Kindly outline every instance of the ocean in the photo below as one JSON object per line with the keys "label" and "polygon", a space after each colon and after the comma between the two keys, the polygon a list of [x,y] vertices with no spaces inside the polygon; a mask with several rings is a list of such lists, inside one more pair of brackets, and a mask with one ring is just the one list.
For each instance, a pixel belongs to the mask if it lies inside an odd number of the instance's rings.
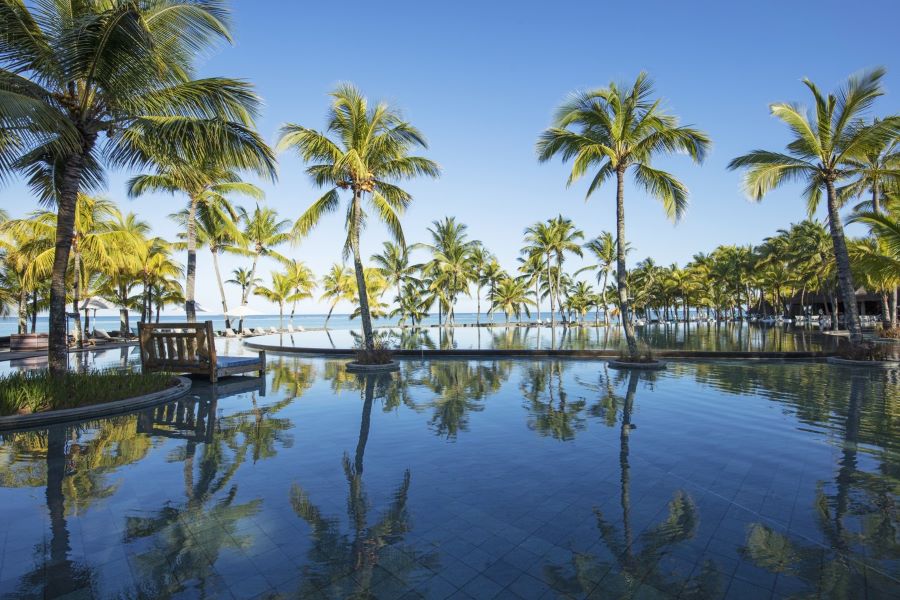
{"label": "ocean", "polygon": [[[301,326],[307,329],[322,328],[325,323],[326,314],[296,314],[292,321],[287,314],[284,318],[285,327],[290,321],[296,327]],[[245,317],[243,327],[274,327],[279,328],[279,316],[269,314]],[[347,314],[333,314],[328,323],[329,329],[361,329],[359,318],[351,320]],[[97,315],[96,319],[91,318],[91,327],[97,327],[109,331],[119,329],[119,314]],[[0,337],[16,333],[18,320],[14,317],[0,317]],[[222,330],[225,326],[224,314],[198,313],[198,321],[212,320],[215,329]],[[456,323],[476,323],[475,313],[456,313]],[[40,333],[48,332],[48,316],[39,316],[36,323],[36,331]],[[397,326],[398,319],[394,318],[375,319],[372,323],[376,326]],[[179,315],[162,315],[159,322],[184,322],[184,317]],[[438,320],[436,313],[425,320],[423,325],[437,324]],[[129,323],[132,328],[136,327],[139,315],[131,313]],[[503,322],[504,318],[502,313],[495,313],[494,322]],[[490,318],[482,313],[481,322],[487,322]],[[238,320],[232,319],[232,325],[236,328]],[[69,327],[73,327],[74,321],[70,319]],[[28,326],[30,332],[30,320]]]}

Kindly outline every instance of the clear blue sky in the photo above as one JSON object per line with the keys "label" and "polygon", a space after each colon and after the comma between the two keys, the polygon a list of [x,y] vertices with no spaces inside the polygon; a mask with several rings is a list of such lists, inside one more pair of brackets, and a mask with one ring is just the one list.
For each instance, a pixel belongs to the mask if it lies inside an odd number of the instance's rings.
{"label": "clear blue sky", "polygon": [[[787,130],[768,114],[770,101],[809,100],[800,78],[807,77],[832,90],[854,71],[879,65],[887,67],[886,94],[876,106],[879,113],[897,112],[900,87],[897,41],[900,4],[895,1],[697,2],[648,1],[629,5],[600,2],[357,2],[329,3],[239,0],[233,5],[235,46],[222,49],[203,63],[200,72],[250,79],[266,102],[258,129],[274,143],[280,124],[293,122],[316,128],[323,126],[329,91],[339,82],[352,81],[370,97],[396,103],[431,142],[427,155],[440,163],[444,175],[437,181],[415,181],[406,185],[416,199],[402,221],[409,242],[421,241],[430,222],[448,214],[469,225],[470,236],[482,240],[506,268],[514,268],[525,226],[560,213],[573,219],[590,237],[614,227],[614,187],[603,189],[585,204],[585,183],[566,190],[566,166],[536,162],[533,144],[557,105],[572,90],[632,79],[641,70],[649,71],[669,110],[711,134],[714,149],[702,167],[681,156],[657,162],[677,174],[691,190],[691,208],[677,227],[665,220],[660,206],[629,183],[626,189],[627,236],[634,246],[633,261],[652,256],[659,264],[684,263],[695,253],[726,243],[757,243],[778,228],[805,218],[798,190],[784,187],[757,205],[746,201],[739,188],[740,175],[724,169],[730,158],[754,148],[783,149]],[[317,196],[297,158],[280,156],[279,182],[265,186],[268,204],[293,221]],[[341,215],[333,215],[288,255],[305,260],[319,275],[340,257],[343,234]],[[165,196],[128,201],[124,193],[125,173],[111,173],[108,195],[152,223],[156,231],[171,238],[176,231],[165,215],[183,207],[183,199]],[[198,300],[211,310],[220,306],[207,254],[200,253]],[[0,190],[0,204],[20,215],[35,206],[20,184]],[[372,225],[362,241],[365,254],[377,251],[387,235],[382,226]],[[325,312],[319,302],[305,302],[303,312]],[[265,279],[276,264],[265,262],[259,270]],[[457,310],[474,308],[474,299],[463,299]],[[241,262],[227,257],[223,262],[227,271]],[[260,299],[251,304],[267,309]]]}

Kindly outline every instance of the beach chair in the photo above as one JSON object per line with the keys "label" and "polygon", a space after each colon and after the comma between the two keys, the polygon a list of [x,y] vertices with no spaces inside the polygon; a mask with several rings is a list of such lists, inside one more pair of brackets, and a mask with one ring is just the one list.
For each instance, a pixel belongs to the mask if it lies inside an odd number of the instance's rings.
{"label": "beach chair", "polygon": [[273,326],[272,325],[269,329],[269,333],[272,334],[277,334],[280,332]]}
{"label": "beach chair", "polygon": [[235,338],[240,337],[230,328],[226,328],[224,332],[225,337],[228,338]]}
{"label": "beach chair", "polygon": [[264,351],[260,351],[257,356],[246,356],[232,357],[216,355],[214,333],[211,320],[203,323],[193,323],[139,324],[139,335],[142,370],[146,372],[157,371],[208,375],[211,382],[215,382],[222,377],[241,373],[256,372],[262,377],[265,373],[266,360]]}
{"label": "beach chair", "polygon": [[107,342],[116,342],[123,341],[124,338],[112,336],[105,330],[101,328],[94,328],[92,337],[96,340]]}
{"label": "beach chair", "polygon": [[290,333],[295,333],[295,330],[292,324],[290,322],[287,327],[287,332]]}

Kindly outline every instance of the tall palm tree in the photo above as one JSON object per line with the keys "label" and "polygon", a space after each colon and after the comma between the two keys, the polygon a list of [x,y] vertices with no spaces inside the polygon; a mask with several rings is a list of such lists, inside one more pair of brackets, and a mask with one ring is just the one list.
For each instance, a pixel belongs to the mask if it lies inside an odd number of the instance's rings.
{"label": "tall palm tree", "polygon": [[295,259],[290,261],[286,267],[285,274],[291,285],[293,291],[292,298],[292,305],[290,317],[292,323],[295,314],[297,301],[305,299],[312,298],[312,293],[316,286],[315,276],[310,268],[303,262]]}
{"label": "tall palm tree", "polygon": [[67,274],[78,194],[98,189],[104,181],[104,167],[145,165],[148,156],[162,149],[187,159],[214,154],[224,159],[240,153],[240,168],[273,167],[273,157],[261,138],[251,128],[259,102],[248,83],[219,77],[194,78],[193,60],[221,40],[230,41],[227,10],[221,1],[153,0],[31,4],[16,0],[1,0],[0,7],[0,77],[5,98],[0,104],[0,128],[5,132],[0,147],[0,179],[17,172],[23,174],[45,204],[54,204],[59,218],[50,292],[49,367],[53,373],[64,374],[67,368],[65,303]]}
{"label": "tall palm tree", "polygon": [[[75,320],[74,336],[78,348],[83,347],[84,330],[80,314],[82,292],[90,280],[92,271],[95,273],[111,260],[110,252],[121,242],[134,243],[130,233],[107,226],[109,221],[120,219],[121,215],[112,201],[80,194],[77,198],[71,238],[71,249],[73,281],[72,310]],[[30,231],[39,223],[46,230],[54,229],[58,220],[58,215],[51,211],[39,211],[32,214],[29,219],[18,221],[19,225]]]}
{"label": "tall palm tree", "polygon": [[139,282],[139,274],[141,266],[141,251],[145,248],[151,225],[137,217],[134,213],[127,213],[107,222],[105,226],[118,232],[108,253],[109,260],[103,270],[103,279],[99,288],[100,295],[115,302],[119,306],[120,316],[119,332],[121,336],[130,335],[129,309],[135,305],[137,298],[133,293]]}
{"label": "tall palm tree", "polygon": [[371,255],[371,261],[375,264],[377,269],[390,285],[394,286],[397,294],[395,300],[398,306],[403,305],[403,289],[406,283],[414,280],[414,275],[422,265],[411,264],[408,250],[406,246],[390,241],[384,241],[382,253]]}
{"label": "tall palm tree", "polygon": [[[18,306],[18,334],[27,334],[28,300],[29,295],[36,300],[41,281],[50,276],[55,248],[55,224],[37,219],[7,219],[0,226],[0,252],[2,250],[5,304],[16,302]],[[33,315],[37,311],[32,309]]]}
{"label": "tall palm tree", "polygon": [[[554,252],[554,233],[549,222],[538,222],[525,229],[525,240],[526,244],[522,251],[529,259],[543,263],[545,270],[544,281],[549,290],[551,325],[551,333],[555,336],[556,313],[555,297],[553,293],[554,279],[551,272],[551,262]],[[539,280],[534,283],[539,286]]]}
{"label": "tall palm tree", "polygon": [[323,290],[320,300],[328,300],[330,304],[324,325],[326,329],[330,318],[335,307],[342,301],[353,302],[353,295],[356,291],[353,275],[343,264],[335,263],[323,278],[321,286]]}
{"label": "tall palm tree", "polygon": [[[542,254],[535,252],[528,252],[522,257],[518,258],[520,265],[518,269],[527,284],[533,286],[534,298],[536,310],[536,317],[539,322],[542,320],[541,315],[540,301],[541,297],[540,290],[541,283],[544,271],[544,262]],[[527,252],[527,248],[522,251]]]}
{"label": "tall palm tree", "polygon": [[825,191],[829,227],[837,266],[837,277],[843,303],[846,323],[853,342],[861,340],[861,327],[856,300],[856,288],[854,284],[847,245],[839,213],[840,198],[835,185],[859,175],[858,162],[894,137],[900,122],[899,117],[889,117],[866,127],[861,121],[876,99],[884,93],[881,84],[885,71],[879,68],[849,78],[847,82],[837,93],[823,94],[812,81],[804,78],[804,83],[813,95],[815,106],[814,114],[806,115],[798,105],[789,103],[775,103],[770,106],[771,114],[786,123],[794,137],[787,147],[787,154],[758,149],[729,162],[729,169],[747,169],[744,181],[745,190],[752,199],[759,201],[771,190],[787,182],[805,182],[804,194],[810,216],[817,210]]}
{"label": "tall palm tree", "polygon": [[616,254],[616,243],[612,233],[604,231],[584,246],[597,263],[584,269],[589,270],[597,270],[597,282],[601,287],[600,292],[601,302],[604,312],[604,316],[607,326],[609,322],[609,318],[607,294],[608,278],[610,274],[615,272]]}
{"label": "tall palm tree", "polygon": [[143,296],[141,304],[142,312],[141,321],[148,322],[152,321],[153,295],[164,288],[174,288],[173,284],[178,284],[172,280],[183,275],[183,269],[172,257],[172,245],[158,236],[145,241],[138,254],[141,265],[139,273],[143,288]]}
{"label": "tall palm tree", "polygon": [[706,133],[689,126],[680,126],[676,117],[662,111],[659,100],[652,100],[653,86],[647,75],[641,72],[630,88],[612,83],[606,88],[575,94],[557,110],[554,126],[544,132],[537,143],[538,158],[543,162],[558,155],[565,161],[574,160],[568,183],[572,184],[592,168],[596,169],[586,194],[589,198],[608,178],[616,176],[616,200],[617,282],[622,320],[629,351],[633,355],[637,355],[637,344],[631,320],[628,316],[630,306],[626,280],[624,190],[626,173],[630,169],[636,183],[650,195],[661,201],[667,217],[677,221],[687,208],[687,188],[671,174],[653,167],[651,161],[655,156],[685,151],[695,162],[702,162],[710,143]]}
{"label": "tall palm tree", "polygon": [[[238,214],[228,201],[209,200],[197,204],[192,217],[191,207],[170,216],[185,229],[179,234],[179,238],[188,238],[188,271],[191,264],[196,264],[195,255],[196,247],[206,246],[211,254],[217,285],[219,290],[226,328],[231,328],[231,322],[228,313],[228,306],[218,260],[219,254],[226,252],[239,254],[239,244],[242,235],[237,224]],[[194,276],[190,273],[188,277],[190,284],[186,286],[189,298],[193,294]],[[194,234],[194,250],[190,250],[192,230]],[[193,303],[193,298],[187,301]]]}
{"label": "tall palm tree", "polygon": [[481,243],[477,241],[468,239],[467,226],[456,221],[455,217],[446,217],[442,220],[433,222],[427,230],[431,237],[431,244],[422,243],[415,246],[428,249],[433,257],[423,268],[426,274],[431,277],[433,286],[440,288],[442,301],[446,312],[446,324],[451,327],[454,323],[456,302],[459,294],[469,294],[470,284],[475,278],[471,254]]}
{"label": "tall palm tree", "polygon": [[[249,277],[250,282],[254,280],[259,258],[263,256],[271,257],[283,265],[288,265],[290,261],[283,255],[274,249],[286,243],[292,238],[288,231],[290,224],[289,220],[278,218],[277,210],[267,207],[262,209],[257,204],[252,213],[243,208],[239,208],[240,220],[243,225],[243,233],[239,240],[246,253],[252,255],[253,259]],[[250,291],[249,287],[244,287],[242,292],[241,305],[246,305]],[[242,329],[243,318],[239,322],[239,328]]]}
{"label": "tall palm tree", "polygon": [[351,192],[346,219],[347,238],[344,245],[344,256],[352,253],[366,348],[375,349],[359,239],[367,217],[362,204],[366,200],[400,245],[404,242],[399,216],[412,200],[412,196],[394,183],[417,176],[437,177],[440,173],[437,164],[426,158],[408,154],[415,147],[427,148],[426,140],[417,129],[403,119],[398,111],[383,103],[370,107],[366,98],[353,85],[340,85],[331,95],[333,99],[325,133],[294,124],[283,125],[278,146],[279,150],[292,149],[309,165],[307,172],[317,186],[329,188],[327,192],[312,204],[295,223],[294,234],[304,237],[326,214],[337,210],[340,204],[340,190]]}
{"label": "tall palm tree", "polygon": [[900,136],[881,138],[857,158],[851,157],[846,161],[848,168],[847,177],[859,177],[836,191],[844,199],[850,197],[863,197],[867,192],[870,196],[870,203],[869,210],[876,213],[881,213],[885,190],[889,190],[900,185]]}
{"label": "tall palm tree", "polygon": [[[190,323],[196,320],[195,298],[197,235],[197,214],[199,209],[203,208],[208,219],[212,213],[227,214],[233,219],[236,212],[227,199],[228,195],[241,194],[257,200],[262,199],[263,193],[257,186],[241,181],[237,173],[229,166],[223,165],[218,158],[214,161],[206,158],[200,163],[191,163],[164,154],[153,158],[156,173],[139,175],[131,179],[128,184],[130,197],[137,197],[153,192],[184,193],[188,198],[188,204],[181,222],[185,229],[187,260],[185,291],[186,302],[185,306],[186,318]],[[262,165],[257,170],[260,175],[273,174]]]}
{"label": "tall palm tree", "polygon": [[481,307],[480,303],[481,299],[481,290],[484,285],[484,274],[488,266],[495,257],[479,242],[471,250],[469,254],[469,259],[473,280],[476,287],[476,325],[480,325]]}
{"label": "tall palm tree", "polygon": [[[499,263],[496,258],[492,258],[485,266],[482,271],[480,280],[483,286],[488,288],[488,297],[492,296],[500,280],[508,276]],[[488,315],[491,323],[493,323],[493,308],[489,308]]]}
{"label": "tall palm tree", "polygon": [[888,305],[888,320],[893,328],[898,326],[896,289],[900,284],[900,214],[887,214],[871,211],[857,214],[852,217],[851,221],[866,224],[870,226],[875,237],[875,247],[859,248],[857,260],[859,267],[865,271],[873,280],[882,282],[892,290],[893,296]]}
{"label": "tall palm tree", "polygon": [[515,315],[518,321],[523,311],[530,317],[530,311],[529,306],[535,303],[528,297],[529,291],[527,283],[524,279],[507,277],[501,280],[493,291],[491,296],[492,310],[500,308],[504,313],[506,324],[509,324],[510,315]]}
{"label": "tall palm tree", "polygon": [[258,285],[254,290],[254,294],[278,305],[279,309],[279,328],[283,329],[283,319],[284,307],[286,303],[294,301],[301,298],[302,294],[296,292],[295,283],[292,279],[283,273],[272,272],[271,277],[272,281],[271,286],[266,286]]}
{"label": "tall palm tree", "polygon": [[584,238],[583,232],[577,229],[572,221],[560,215],[549,221],[552,233],[552,251],[556,260],[556,287],[557,301],[561,305],[562,280],[563,266],[566,253],[574,254],[580,257],[583,256],[581,246],[578,241]]}
{"label": "tall palm tree", "polygon": [[232,277],[224,282],[230,284],[239,286],[241,290],[241,298],[244,299],[261,280],[252,273],[251,270],[241,267],[232,270]]}

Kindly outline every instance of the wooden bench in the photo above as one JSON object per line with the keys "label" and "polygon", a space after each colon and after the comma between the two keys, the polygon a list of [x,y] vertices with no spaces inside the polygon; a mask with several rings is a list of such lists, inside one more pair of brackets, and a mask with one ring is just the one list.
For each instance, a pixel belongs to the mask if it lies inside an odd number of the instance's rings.
{"label": "wooden bench", "polygon": [[211,382],[216,382],[220,377],[249,372],[258,372],[259,376],[264,376],[266,361],[264,351],[260,351],[257,357],[236,357],[216,356],[214,331],[211,320],[200,323],[140,323],[138,327],[142,370],[147,371],[163,371],[179,373],[191,373],[208,375]]}

